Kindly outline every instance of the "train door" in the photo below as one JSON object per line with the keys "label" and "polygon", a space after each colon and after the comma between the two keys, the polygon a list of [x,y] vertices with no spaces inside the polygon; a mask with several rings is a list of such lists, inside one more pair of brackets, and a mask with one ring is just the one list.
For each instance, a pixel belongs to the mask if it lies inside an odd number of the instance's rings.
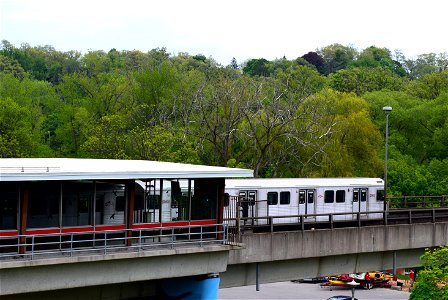
{"label": "train door", "polygon": [[367,212],[368,208],[368,189],[366,188],[361,188],[360,191],[360,200],[359,204],[360,210],[358,211],[363,212]]}
{"label": "train door", "polygon": [[[316,206],[315,199],[315,190],[310,189],[306,190],[307,189],[302,189],[300,190],[299,191],[299,215],[305,215],[314,214],[316,213],[315,204]],[[308,220],[313,220],[316,218],[314,217],[307,217]]]}
{"label": "train door", "polygon": [[[366,212],[368,208],[368,189],[366,188],[354,188],[353,191],[353,212]],[[353,219],[355,219],[358,217],[355,215],[353,215]]]}
{"label": "train door", "polygon": [[[256,216],[256,206],[255,206],[257,199],[257,191],[251,190],[241,190],[240,192],[239,190],[240,206],[241,218],[251,218]],[[254,225],[253,218],[250,224]],[[243,221],[243,223],[247,223],[247,221]]]}

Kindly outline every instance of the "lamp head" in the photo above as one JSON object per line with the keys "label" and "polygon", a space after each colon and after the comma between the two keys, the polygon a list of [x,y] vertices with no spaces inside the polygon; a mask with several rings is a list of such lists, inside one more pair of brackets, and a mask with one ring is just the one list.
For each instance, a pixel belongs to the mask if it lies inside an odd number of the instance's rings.
{"label": "lamp head", "polygon": [[392,111],[392,107],[390,106],[385,106],[384,108],[383,106],[383,111],[386,113],[390,113],[388,112]]}

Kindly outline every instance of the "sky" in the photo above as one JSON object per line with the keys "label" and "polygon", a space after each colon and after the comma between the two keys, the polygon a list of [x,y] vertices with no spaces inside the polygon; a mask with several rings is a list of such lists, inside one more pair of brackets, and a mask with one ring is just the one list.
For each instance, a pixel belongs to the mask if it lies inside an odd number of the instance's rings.
{"label": "sky", "polygon": [[164,47],[173,55],[185,52],[191,55],[201,54],[212,58],[222,65],[228,65],[234,56],[239,64],[253,58],[264,58],[270,60],[284,57],[294,59],[317,49],[336,43],[362,50],[370,46],[385,47],[392,51],[399,50],[408,58],[414,58],[419,54],[448,52],[448,0],[300,0],[145,0],[79,0],[75,1],[53,0],[0,0],[0,40],[7,40],[18,48],[23,43],[35,46],[51,45],[58,51],[77,50],[84,54],[91,50],[139,50],[143,52]]}

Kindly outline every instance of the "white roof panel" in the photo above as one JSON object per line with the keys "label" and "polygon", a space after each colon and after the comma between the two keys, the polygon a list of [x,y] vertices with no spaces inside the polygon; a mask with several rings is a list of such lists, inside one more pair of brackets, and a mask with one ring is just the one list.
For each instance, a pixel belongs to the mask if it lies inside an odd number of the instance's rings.
{"label": "white roof panel", "polygon": [[268,178],[264,179],[255,178],[251,179],[230,179],[226,180],[226,188],[259,188],[309,188],[330,187],[353,186],[384,186],[384,181],[380,178],[282,178],[270,179]]}
{"label": "white roof panel", "polygon": [[0,161],[0,181],[28,181],[51,180],[84,180],[115,179],[139,179],[164,178],[230,178],[253,177],[253,170],[245,169],[232,168],[197,165],[163,162],[138,160],[87,159],[66,158],[2,158]]}

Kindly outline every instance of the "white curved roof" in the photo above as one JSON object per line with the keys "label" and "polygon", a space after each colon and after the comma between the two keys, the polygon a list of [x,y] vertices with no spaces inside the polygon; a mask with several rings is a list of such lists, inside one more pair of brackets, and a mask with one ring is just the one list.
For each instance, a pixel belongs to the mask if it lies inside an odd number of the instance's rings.
{"label": "white curved roof", "polygon": [[274,178],[276,179],[268,178],[262,179],[256,178],[251,179],[230,179],[226,180],[226,188],[276,188],[310,188],[329,187],[356,186],[360,187],[365,186],[384,186],[384,181],[380,178]]}
{"label": "white curved roof", "polygon": [[253,170],[245,169],[232,168],[197,165],[163,162],[138,160],[87,159],[66,158],[2,158],[0,161],[0,181],[28,181],[51,180],[84,180],[115,179],[139,179],[164,178],[230,178],[253,177]]}

